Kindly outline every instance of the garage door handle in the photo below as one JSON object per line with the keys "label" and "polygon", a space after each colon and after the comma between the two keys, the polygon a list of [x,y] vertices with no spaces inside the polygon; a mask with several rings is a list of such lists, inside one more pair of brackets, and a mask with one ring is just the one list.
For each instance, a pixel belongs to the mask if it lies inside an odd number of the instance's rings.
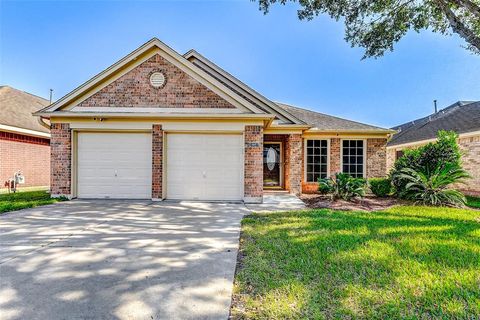
{"label": "garage door handle", "polygon": [[114,176],[117,177],[117,170],[114,171]]}
{"label": "garage door handle", "polygon": [[206,176],[206,171],[202,171],[204,172],[202,174],[205,179]]}

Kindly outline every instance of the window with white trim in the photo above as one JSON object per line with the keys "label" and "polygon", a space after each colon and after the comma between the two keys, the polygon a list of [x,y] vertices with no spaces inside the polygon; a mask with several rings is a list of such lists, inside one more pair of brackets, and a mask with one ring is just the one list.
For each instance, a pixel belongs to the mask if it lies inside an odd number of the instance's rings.
{"label": "window with white trim", "polygon": [[364,176],[365,157],[364,150],[364,140],[342,140],[342,172],[347,173],[356,178],[363,178]]}
{"label": "window with white trim", "polygon": [[328,157],[328,144],[327,140],[306,140],[306,182],[317,182],[319,178],[326,178],[328,171],[327,165]]}

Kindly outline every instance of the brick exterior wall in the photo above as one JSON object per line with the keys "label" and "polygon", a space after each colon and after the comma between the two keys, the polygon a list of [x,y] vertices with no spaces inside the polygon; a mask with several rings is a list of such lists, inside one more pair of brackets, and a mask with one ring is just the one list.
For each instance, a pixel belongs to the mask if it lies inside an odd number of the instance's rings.
{"label": "brick exterior wall", "polygon": [[286,176],[286,188],[289,192],[293,194],[298,195],[302,192],[302,178],[303,174],[302,170],[303,166],[303,143],[302,139],[301,134],[289,134],[287,137],[287,141],[285,151],[287,161],[286,168]]}
{"label": "brick exterior wall", "polygon": [[393,167],[394,164],[396,160],[396,150],[393,148],[388,148],[386,152],[386,167],[387,175]]}
{"label": "brick exterior wall", "polygon": [[[463,152],[462,161],[463,168],[471,175],[472,179],[467,179],[465,184],[459,184],[453,186],[468,195],[480,196],[480,135],[475,136],[460,138],[457,141],[462,152]],[[396,159],[396,150],[402,150],[402,148],[398,148],[392,147],[387,150],[387,170],[389,171],[392,169]],[[410,148],[417,148],[422,145],[420,144]]]}
{"label": "brick exterior wall", "polygon": [[[82,102],[77,106],[84,107],[151,107],[174,108],[236,108],[202,84],[157,54],[124,75]],[[166,83],[163,88],[156,88],[150,85],[150,75],[156,71],[160,71],[165,75]]]}
{"label": "brick exterior wall", "polygon": [[386,148],[387,138],[368,138],[367,141],[367,148],[366,152],[367,156],[366,161],[366,178],[380,177],[384,177],[387,175],[386,164],[387,159]]}
{"label": "brick exterior wall", "polygon": [[244,135],[245,145],[244,178],[244,194],[245,202],[261,202],[263,195],[263,126],[246,125]]}
{"label": "brick exterior wall", "polygon": [[25,177],[25,184],[19,185],[19,188],[37,186],[50,186],[50,144],[49,139],[28,136],[6,132],[0,132],[0,188],[3,188],[5,181],[13,177],[14,173],[20,170]]}
{"label": "brick exterior wall", "polygon": [[463,153],[462,160],[463,168],[471,175],[471,179],[466,180],[466,184],[459,185],[458,188],[467,194],[476,196],[480,196],[480,135],[470,137],[462,138],[458,139],[459,146]]}
{"label": "brick exterior wall", "polygon": [[152,130],[152,199],[161,199],[162,195],[163,157],[163,131],[161,125],[153,125]]}
{"label": "brick exterior wall", "polygon": [[330,141],[330,166],[329,170],[330,172],[330,176],[334,176],[336,173],[341,172],[340,162],[341,150],[340,151],[341,146],[341,142],[340,138],[331,138]]}
{"label": "brick exterior wall", "polygon": [[51,178],[50,187],[52,196],[71,196],[71,166],[72,162],[71,155],[71,131],[68,123],[53,123],[51,126]]}

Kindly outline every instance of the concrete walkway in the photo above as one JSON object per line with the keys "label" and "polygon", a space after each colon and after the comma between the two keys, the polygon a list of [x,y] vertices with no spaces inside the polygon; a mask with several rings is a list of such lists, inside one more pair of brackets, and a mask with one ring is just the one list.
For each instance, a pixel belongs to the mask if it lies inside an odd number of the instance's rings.
{"label": "concrete walkway", "polygon": [[0,217],[0,318],[4,320],[19,319],[228,319],[233,277],[235,268],[241,219],[248,211],[243,204],[143,202],[137,201],[80,201],[76,200],[7,214]]}
{"label": "concrete walkway", "polygon": [[263,197],[263,204],[248,204],[246,205],[248,209],[254,212],[259,212],[261,213],[270,212],[289,211],[302,210],[306,208],[305,203],[296,196],[286,193],[271,192],[273,193],[265,193]]}

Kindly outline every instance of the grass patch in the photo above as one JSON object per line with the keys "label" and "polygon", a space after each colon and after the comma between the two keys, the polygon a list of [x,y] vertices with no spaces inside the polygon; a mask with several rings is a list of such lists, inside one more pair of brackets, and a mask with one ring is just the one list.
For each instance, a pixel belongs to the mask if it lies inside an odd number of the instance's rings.
{"label": "grass patch", "polygon": [[[17,192],[37,191],[48,191],[49,189],[49,187],[47,186],[43,186],[25,187],[22,186],[17,189]],[[8,188],[0,188],[0,194],[8,194],[9,192]]]}
{"label": "grass patch", "polygon": [[240,258],[240,265],[236,274],[232,312],[233,318],[264,319],[403,319],[434,318],[476,319],[480,317],[480,212],[464,209],[407,206],[372,212],[350,212],[321,209],[298,212],[255,214],[243,219]]}
{"label": "grass patch", "polygon": [[466,196],[467,202],[467,206],[474,208],[479,208],[480,210],[480,197]]}
{"label": "grass patch", "polygon": [[0,194],[0,213],[35,207],[43,205],[51,204],[57,202],[66,200],[66,198],[51,198],[49,193],[45,191],[24,191],[26,192],[21,192],[6,194]]}

